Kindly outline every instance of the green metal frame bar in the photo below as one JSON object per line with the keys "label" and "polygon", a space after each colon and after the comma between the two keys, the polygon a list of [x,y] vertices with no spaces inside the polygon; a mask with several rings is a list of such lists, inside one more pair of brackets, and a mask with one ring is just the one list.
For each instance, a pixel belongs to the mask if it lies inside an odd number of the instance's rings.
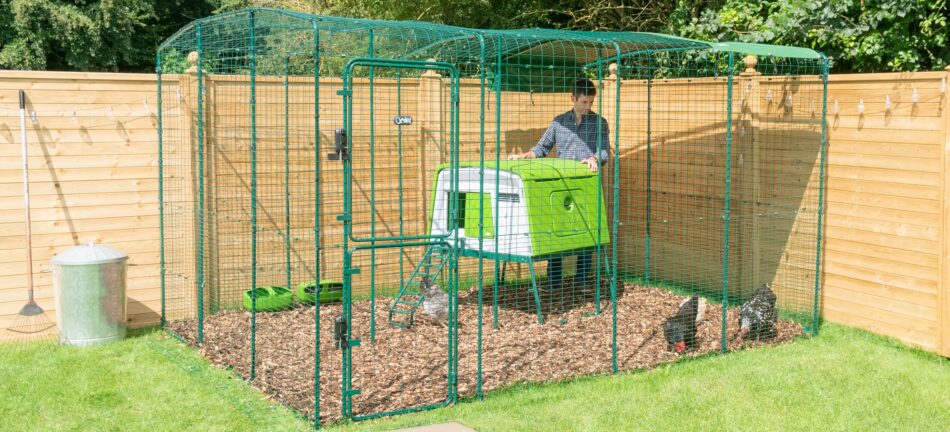
{"label": "green metal frame bar", "polygon": [[157,118],[158,166],[158,191],[160,242],[160,285],[161,311],[160,324],[163,329],[166,328],[167,323],[166,310],[166,278],[165,229],[164,188],[163,132],[162,93],[162,73],[161,50],[157,50],[156,55],[157,95],[157,108],[158,114]]}
{"label": "green metal frame bar", "polygon": [[[501,125],[501,113],[502,109],[501,98],[501,75],[500,71],[503,65],[502,58],[502,48],[500,44],[497,44],[497,68],[500,70],[495,73],[495,104],[496,112],[495,125]],[[499,328],[498,317],[498,297],[499,283],[501,275],[500,263],[495,259],[495,274],[493,286],[493,328],[497,330]],[[500,225],[500,202],[496,198],[494,214],[496,231],[494,239],[494,250],[498,252],[499,246],[500,235],[497,230]],[[496,150],[495,167],[500,166],[501,156],[501,128],[496,126],[496,141],[495,146]],[[495,197],[500,196],[500,176],[495,175]]]}
{"label": "green metal frame bar", "polygon": [[818,203],[816,251],[816,262],[813,312],[812,335],[817,337],[819,330],[819,308],[820,280],[822,256],[822,240],[824,217],[825,170],[827,158],[827,100],[829,69],[828,59],[824,55],[820,53],[820,57],[822,62],[822,82],[823,90],[822,108],[820,164],[819,177],[819,194]]}
{"label": "green metal frame bar", "polygon": [[[601,89],[600,93],[597,98],[598,104],[597,136],[596,149],[596,158],[598,162],[597,181],[597,209],[600,209],[603,203],[603,190],[602,175],[603,171],[600,167],[600,155],[604,145],[602,141],[603,121],[602,122],[603,104],[603,76],[602,47],[598,47],[597,76],[597,80],[600,85]],[[593,302],[595,307],[595,316],[601,313],[601,248],[602,250],[601,240],[602,226],[604,222],[602,212],[597,211],[596,257],[594,262],[595,276],[595,290]],[[609,149],[609,143],[607,145]]]}
{"label": "green metal frame bar", "polygon": [[445,401],[440,403],[402,409],[370,414],[361,416],[353,416],[350,420],[357,421],[369,420],[373,419],[410,413],[431,410],[446,407],[454,403],[448,399]]}
{"label": "green metal frame bar", "polygon": [[647,119],[646,142],[646,204],[645,209],[646,213],[645,224],[645,269],[644,267],[646,287],[649,288],[650,284],[651,224],[652,186],[652,122],[652,78],[647,78],[647,102],[646,113]]}
{"label": "green metal frame bar", "polygon": [[[351,266],[351,255],[348,251],[348,245],[352,223],[349,213],[352,207],[350,203],[351,197],[350,187],[351,169],[349,161],[343,160],[344,192],[343,198],[344,212],[336,218],[342,222],[344,231],[342,246],[344,251],[343,262],[343,283],[342,316],[348,319],[351,315],[351,284],[352,277],[349,273]],[[343,348],[341,355],[341,416],[346,419],[352,417],[350,404],[351,398],[349,394],[352,384],[349,374],[352,360],[349,346]],[[352,96],[352,85],[346,73],[350,68],[344,70],[342,95],[343,99],[343,108],[344,132],[347,136],[348,140],[352,138],[351,124]]]}
{"label": "green metal frame bar", "polygon": [[[320,280],[321,239],[320,235],[321,207],[320,181],[321,167],[320,137],[319,114],[320,91],[319,78],[320,53],[319,46],[319,30],[315,20],[311,20],[311,25],[314,37],[313,50],[314,61],[313,68],[314,90],[314,146],[316,150],[314,154],[315,169],[314,176],[314,189],[315,193],[314,202],[315,217],[314,232],[314,263],[316,280]],[[314,337],[314,353],[315,357],[314,380],[314,429],[320,429],[320,353],[320,295],[315,296],[314,319],[315,332]]]}
{"label": "green metal frame bar", "polygon": [[536,276],[534,268],[534,261],[528,261],[527,265],[532,286],[532,290],[534,294],[534,298],[536,305],[538,323],[543,326],[544,322],[539,296],[538,282]]}
{"label": "green metal frame bar", "polygon": [[[375,194],[375,112],[374,81],[375,69],[371,64],[369,67],[369,121],[370,135],[369,139],[370,173],[370,206],[371,210],[370,225],[371,238],[376,238],[376,231],[375,226],[376,218],[375,211],[376,207]],[[375,249],[371,251],[370,280],[370,299],[371,305],[370,310],[374,312],[370,313],[370,337],[371,343],[375,343],[375,308],[376,254]],[[368,58],[374,58],[374,33],[372,27],[368,31]],[[375,245],[375,240],[370,243]]]}
{"label": "green metal frame bar", "polygon": [[[398,182],[398,200],[399,222],[399,233],[400,237],[404,236],[404,211],[403,178],[403,158],[402,154],[403,146],[402,128],[397,126],[397,158]],[[402,105],[401,101],[402,95],[402,91],[401,69],[396,69],[397,95],[397,116],[402,116]],[[400,287],[405,286],[404,267],[405,256],[404,248],[401,247],[399,251],[399,269]]]}
{"label": "green metal frame bar", "polygon": [[197,313],[198,319],[197,342],[200,346],[203,341],[204,307],[204,290],[205,286],[204,267],[204,197],[205,175],[204,171],[203,96],[203,78],[202,63],[203,51],[201,33],[201,24],[196,25],[197,70],[197,114],[198,120],[197,124],[198,156],[198,211],[196,217],[198,224],[196,236],[198,240],[197,250],[196,277],[198,286],[197,301]]}
{"label": "green metal frame bar", "polygon": [[[477,400],[484,400],[483,388],[482,353],[483,292],[484,270],[484,257],[483,253],[484,245],[484,199],[479,199],[479,248],[478,265],[477,334],[476,395]],[[485,145],[485,119],[486,97],[485,87],[486,77],[485,73],[486,55],[487,55],[484,37],[479,33],[480,51],[480,65],[479,70],[480,90],[479,139],[479,168],[480,172],[479,197],[484,197]]]}
{"label": "green metal frame bar", "polygon": [[728,61],[729,67],[729,72],[727,80],[727,98],[726,139],[725,172],[724,207],[723,216],[724,223],[723,242],[722,298],[721,348],[723,354],[727,349],[726,333],[728,312],[728,274],[729,240],[731,216],[730,211],[731,188],[732,140],[732,109],[734,69],[734,54],[730,52]]}
{"label": "green metal frame bar", "polygon": [[[458,355],[458,288],[459,272],[457,252],[460,247],[460,236],[454,236],[454,246],[449,256],[449,302],[448,331],[449,335],[448,358],[448,394],[450,403],[456,403],[458,399],[457,383]],[[460,194],[458,193],[460,180],[459,171],[460,159],[459,138],[460,106],[460,77],[457,69],[451,77],[450,114],[452,120],[450,126],[450,154],[454,152],[454,165],[450,174],[453,178],[455,198],[450,200],[449,207],[452,222],[458,220]],[[447,227],[453,232],[457,229],[456,221]]]}
{"label": "green metal frame bar", "polygon": [[[563,257],[585,253],[596,253],[598,249],[597,246],[589,246],[589,247],[574,249],[570,251],[570,255],[560,252],[550,254],[533,256],[533,257],[500,253],[487,251],[480,255],[486,259],[511,262],[516,263],[529,263],[537,261],[542,261],[549,260],[553,258]],[[477,250],[465,248],[459,248],[459,257],[477,258],[480,256]]]}
{"label": "green metal frame bar", "polygon": [[[704,42],[700,42],[700,44],[693,46],[683,46],[653,49],[649,49],[630,51],[624,53],[618,56],[619,61],[620,60],[641,55],[645,53],[649,54],[662,53],[670,53],[690,51],[704,51],[708,52],[711,51],[711,47]],[[618,61],[618,71],[621,64]]]}
{"label": "green metal frame bar", "polygon": [[620,161],[621,97],[620,56],[619,48],[616,55],[617,75],[615,82],[615,110],[613,183],[613,220],[611,232],[612,238],[611,250],[612,254],[611,261],[610,284],[612,308],[612,344],[612,368],[614,373],[618,373],[618,346],[617,342],[618,304],[617,292],[618,286],[618,252],[620,217],[619,211],[620,205]]}
{"label": "green metal frame bar", "polygon": [[290,208],[290,167],[289,158],[290,154],[289,149],[289,119],[290,115],[289,110],[289,57],[285,57],[285,62],[283,86],[284,86],[284,145],[285,167],[284,185],[285,193],[284,208],[285,206],[285,230],[284,234],[285,244],[285,265],[286,285],[290,290],[291,286],[291,227]]}
{"label": "green metal frame bar", "polygon": [[257,242],[257,180],[256,165],[257,161],[256,136],[256,63],[255,40],[255,14],[252,10],[249,15],[249,21],[250,87],[250,109],[251,131],[250,159],[251,177],[251,288],[251,301],[250,366],[249,380],[254,380],[256,372],[256,312]]}

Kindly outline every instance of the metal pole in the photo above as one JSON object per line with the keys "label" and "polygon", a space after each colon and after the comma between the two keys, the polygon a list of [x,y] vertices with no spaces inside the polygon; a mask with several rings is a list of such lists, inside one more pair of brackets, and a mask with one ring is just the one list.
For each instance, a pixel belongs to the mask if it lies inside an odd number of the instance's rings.
{"label": "metal pole", "polygon": [[[314,93],[314,160],[315,164],[314,181],[314,189],[315,193],[314,204],[315,217],[314,232],[314,271],[318,288],[320,281],[320,240],[321,205],[320,186],[320,164],[321,156],[319,141],[320,134],[319,117],[319,94],[320,90],[319,81],[319,32],[316,22],[312,20],[311,24],[314,36],[313,51],[314,61],[313,65]],[[320,295],[316,295],[314,311],[315,342],[314,347],[315,362],[314,373],[314,429],[320,429],[320,360]]]}
{"label": "metal pole", "polygon": [[734,66],[734,54],[730,52],[728,59],[727,97],[726,106],[727,110],[726,127],[725,181],[724,191],[723,230],[723,258],[722,281],[722,308],[721,339],[721,351],[726,353],[727,347],[726,330],[727,326],[728,298],[728,274],[729,240],[731,216],[730,211],[731,187],[732,139],[732,110]]}
{"label": "metal pole", "polygon": [[157,111],[158,165],[158,199],[160,219],[160,268],[161,290],[161,327],[165,328],[167,324],[166,307],[166,266],[165,243],[165,231],[164,186],[163,134],[162,90],[162,74],[161,51],[156,52],[157,98]]}
{"label": "metal pole", "polygon": [[[370,228],[372,241],[370,245],[375,245],[376,232],[375,229],[376,211],[375,200],[375,143],[374,98],[374,67],[370,64],[369,69],[369,119],[370,135],[369,146],[370,168]],[[371,257],[370,274],[370,337],[371,343],[375,343],[375,301],[376,251],[374,247],[370,252]],[[369,29],[368,34],[369,58],[374,58],[374,53],[373,44],[374,38],[373,29]]]}
{"label": "metal pole", "polygon": [[198,325],[197,344],[203,343],[204,295],[205,282],[204,271],[204,188],[205,184],[204,167],[203,101],[203,69],[202,61],[203,53],[202,44],[201,25],[200,20],[196,25],[197,61],[197,128],[198,176],[198,209],[196,217],[198,223],[197,230],[197,269],[196,276],[198,285],[197,304]]}
{"label": "metal pole", "polygon": [[255,13],[253,9],[249,14],[250,26],[249,48],[250,58],[250,114],[251,134],[250,157],[251,181],[251,311],[251,321],[250,350],[251,356],[250,375],[249,379],[254,380],[256,371],[255,367],[256,345],[256,313],[257,233],[258,229],[257,222],[257,209],[256,136],[256,68],[255,37]]}
{"label": "metal pole", "polygon": [[284,83],[283,81],[285,98],[284,99],[284,145],[285,167],[284,185],[285,187],[285,200],[284,204],[285,216],[285,228],[284,232],[285,248],[285,267],[286,285],[287,289],[291,289],[291,230],[290,205],[290,177],[289,173],[290,169],[289,156],[289,120],[290,116],[289,109],[289,57],[285,58]]}
{"label": "metal pole", "polygon": [[483,331],[482,326],[483,314],[484,250],[484,188],[485,160],[484,156],[485,146],[485,110],[486,102],[485,83],[486,49],[483,35],[479,34],[480,48],[480,104],[479,127],[479,216],[479,233],[478,276],[477,284],[478,290],[477,309],[477,351],[476,382],[476,396],[478,400],[484,400],[482,376],[482,343]]}
{"label": "metal pole", "polygon": [[646,287],[650,288],[650,257],[651,247],[650,243],[651,231],[651,215],[652,193],[651,187],[652,175],[652,149],[651,145],[652,131],[652,77],[648,77],[647,82],[647,108],[646,113],[647,117],[646,148],[646,169],[647,173],[646,188],[646,210],[645,233],[645,273],[644,275]]}
{"label": "metal pole", "polygon": [[817,230],[816,249],[816,263],[813,306],[812,335],[817,337],[819,330],[819,308],[820,282],[822,247],[822,239],[824,211],[825,172],[827,153],[827,96],[829,71],[828,60],[823,54],[821,55],[822,65],[823,93],[821,147],[819,179],[819,191],[817,220],[818,224]]}

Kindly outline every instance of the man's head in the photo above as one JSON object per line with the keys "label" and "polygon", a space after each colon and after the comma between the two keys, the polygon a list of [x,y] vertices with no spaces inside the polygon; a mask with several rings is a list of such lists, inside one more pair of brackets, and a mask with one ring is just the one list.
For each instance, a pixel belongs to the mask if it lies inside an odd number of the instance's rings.
{"label": "man's head", "polygon": [[575,82],[575,86],[571,95],[571,100],[574,106],[573,109],[576,114],[580,115],[584,115],[590,112],[593,103],[596,95],[596,88],[590,80],[582,77]]}

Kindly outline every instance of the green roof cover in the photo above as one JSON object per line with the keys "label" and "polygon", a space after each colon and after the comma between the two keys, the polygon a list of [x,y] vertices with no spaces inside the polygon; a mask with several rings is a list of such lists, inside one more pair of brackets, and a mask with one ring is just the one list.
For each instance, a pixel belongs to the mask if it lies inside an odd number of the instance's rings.
{"label": "green roof cover", "polygon": [[[480,63],[484,52],[486,64],[496,63],[499,58],[505,63],[523,65],[529,62],[535,67],[548,66],[593,65],[599,61],[606,62],[635,53],[686,49],[723,51],[811,59],[819,59],[822,55],[810,49],[734,42],[712,43],[663,34],[642,32],[602,32],[543,29],[538,28],[505,30],[474,29],[415,21],[392,21],[325,16],[270,8],[255,7],[223,13],[193,21],[162,43],[159,49],[195,47],[195,27],[201,25],[206,50],[216,49],[214,37],[230,44],[229,49],[240,49],[247,37],[250,14],[261,37],[283,33],[310,33],[315,29],[340,37],[346,34],[350,39],[322,42],[320,50],[332,55],[361,56],[366,54],[366,31],[373,30],[377,56],[383,58],[423,59],[432,58],[455,63]],[[288,36],[284,41],[274,40],[277,45],[300,44],[299,53],[312,52],[305,39],[296,40]]]}
{"label": "green roof cover", "polygon": [[760,56],[765,56],[789,58],[819,59],[823,56],[816,51],[806,48],[785,46],[737,42],[721,42],[717,43],[711,43],[712,48],[721,52],[732,52],[742,54],[752,54]]}

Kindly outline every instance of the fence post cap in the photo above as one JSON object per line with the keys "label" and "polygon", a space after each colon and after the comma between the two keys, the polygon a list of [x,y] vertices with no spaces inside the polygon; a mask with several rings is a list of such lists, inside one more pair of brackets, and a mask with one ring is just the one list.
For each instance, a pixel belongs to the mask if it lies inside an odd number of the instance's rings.
{"label": "fence post cap", "polygon": [[186,72],[194,74],[197,73],[198,53],[197,51],[191,51],[186,58],[190,65]]}

